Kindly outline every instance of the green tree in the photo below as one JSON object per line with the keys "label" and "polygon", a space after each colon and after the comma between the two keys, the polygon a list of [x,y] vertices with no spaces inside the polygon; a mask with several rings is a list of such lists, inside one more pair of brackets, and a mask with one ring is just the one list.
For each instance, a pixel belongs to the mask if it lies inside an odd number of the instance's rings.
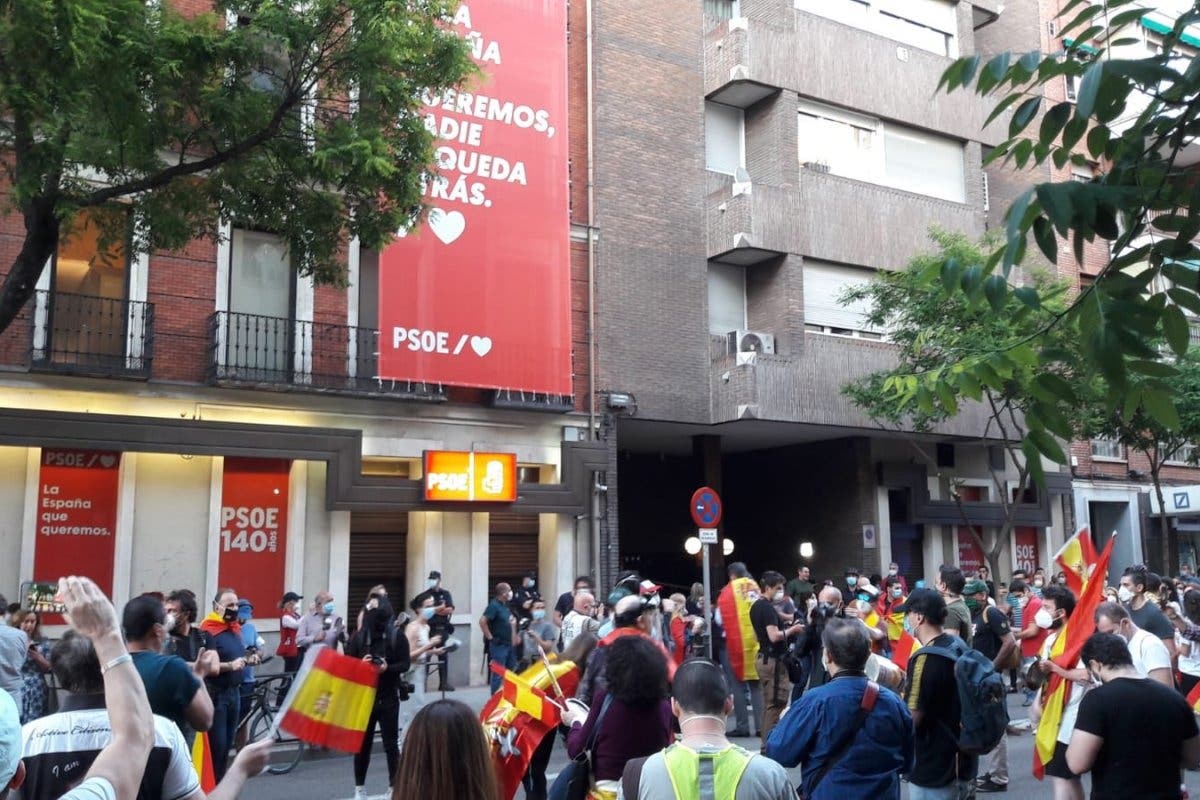
{"label": "green tree", "polygon": [[127,237],[132,214],[135,248],[178,248],[196,236],[216,237],[219,217],[266,227],[286,239],[301,272],[325,283],[344,279],[335,255],[349,236],[358,235],[367,246],[377,246],[419,213],[433,142],[419,115],[422,91],[457,86],[473,69],[464,43],[448,25],[457,2],[447,0],[217,0],[209,13],[183,13],[169,0],[10,0],[0,3],[0,132],[6,152],[0,163],[8,189],[5,210],[22,218],[25,236],[0,288],[0,331],[7,327],[28,301],[47,260],[79,210],[92,209],[102,228],[102,246]]}
{"label": "green tree", "polygon": [[[958,482],[951,487],[967,530],[981,548],[993,575],[1001,574],[999,557],[1013,530],[1018,505],[1031,485],[1042,480],[1042,454],[1066,461],[1057,437],[1070,440],[1081,422],[1075,412],[1054,402],[1059,393],[1076,397],[1074,386],[1081,378],[1068,363],[1041,364],[1030,350],[1025,358],[987,359],[1001,344],[1027,337],[1043,328],[1069,301],[1066,285],[1043,275],[1034,275],[1028,288],[1045,299],[1036,308],[1022,302],[1013,291],[997,292],[993,281],[982,285],[979,293],[950,292],[930,279],[942,276],[944,263],[981,264],[986,245],[975,244],[962,235],[933,232],[937,252],[915,257],[903,271],[879,273],[870,283],[847,291],[842,301],[866,302],[866,318],[873,329],[886,330],[898,357],[892,369],[871,374],[845,386],[843,392],[879,424],[898,430],[928,431],[960,413],[961,402],[979,403],[987,423],[980,436],[985,444],[1004,447],[1005,467],[989,471],[996,497],[1004,512],[1003,525],[981,531],[968,523]],[[1065,325],[1052,327],[1060,346],[1070,346]],[[986,358],[975,368],[987,377],[978,380],[963,364],[974,363],[982,355]],[[912,403],[896,404],[897,391],[912,396]],[[1010,494],[1008,476],[1015,476],[1016,491]],[[959,386],[957,393],[946,388],[952,382]]]}
{"label": "green tree", "polygon": [[1128,410],[1121,408],[1109,411],[1100,404],[1094,405],[1084,421],[1084,434],[1091,438],[1102,437],[1116,440],[1126,447],[1144,455],[1149,465],[1151,483],[1160,509],[1159,520],[1162,548],[1162,569],[1166,575],[1178,561],[1177,556],[1171,552],[1171,538],[1167,535],[1169,519],[1162,486],[1162,470],[1165,463],[1171,461],[1196,462],[1196,452],[1189,447],[1200,442],[1200,353],[1190,352],[1174,361],[1176,373],[1171,382],[1180,422],[1178,427],[1168,428],[1140,406]]}
{"label": "green tree", "polygon": [[[964,353],[946,366],[890,383],[890,400],[903,411],[919,406],[922,397],[971,395],[977,386],[1000,392],[1008,374],[1032,362],[1047,370],[1077,369],[1096,375],[1105,408],[1129,416],[1135,407],[1168,431],[1181,429],[1173,382],[1179,372],[1154,343],[1164,340],[1177,356],[1188,352],[1189,312],[1200,315],[1200,249],[1193,240],[1200,231],[1200,190],[1191,153],[1200,129],[1200,60],[1179,57],[1177,47],[1187,26],[1200,22],[1200,4],[1180,16],[1158,52],[1136,59],[1114,58],[1108,48],[1131,42],[1117,33],[1127,25],[1137,25],[1147,10],[1132,0],[1071,0],[1065,6],[1058,35],[1074,44],[1058,52],[1001,53],[984,62],[977,54],[959,59],[946,70],[939,85],[949,91],[968,89],[997,100],[987,124],[1009,115],[1007,137],[987,158],[1025,168],[1035,164],[1100,163],[1101,170],[1094,180],[1040,183],[1020,195],[1006,213],[1002,244],[979,260],[948,257],[924,275],[928,286],[941,286],[944,295],[987,296],[994,309],[1010,308],[1009,296],[1036,314],[1052,300],[1044,287],[1011,285],[1012,268],[1026,257],[1029,239],[1054,264],[1064,243],[1082,260],[1083,243],[1099,239],[1111,243],[1112,259],[1096,281],[1047,315],[1040,327],[997,339],[986,353]],[[1027,409],[1026,445],[1060,461],[1064,454],[1037,430],[1055,428],[1053,414],[1062,415],[1072,404],[1071,384],[1054,382],[1052,399]],[[1049,104],[1042,87],[1069,75],[1078,81],[1077,101]]]}

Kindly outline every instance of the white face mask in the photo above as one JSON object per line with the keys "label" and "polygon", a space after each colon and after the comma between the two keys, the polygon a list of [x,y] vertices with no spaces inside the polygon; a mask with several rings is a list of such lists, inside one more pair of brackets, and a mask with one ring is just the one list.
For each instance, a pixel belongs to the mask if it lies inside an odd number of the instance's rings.
{"label": "white face mask", "polygon": [[1034,617],[1035,624],[1042,629],[1049,629],[1053,623],[1053,618],[1049,611],[1044,608],[1040,608],[1037,612]]}
{"label": "white face mask", "polygon": [[164,626],[168,633],[176,628],[177,620],[175,613],[167,613],[165,619]]}
{"label": "white face mask", "polygon": [[427,579],[426,584],[427,588],[431,589],[437,586],[438,582],[436,579]]}
{"label": "white face mask", "polygon": [[1134,597],[1134,592],[1126,586],[1120,586],[1117,592],[1118,598],[1121,603],[1130,603]]}

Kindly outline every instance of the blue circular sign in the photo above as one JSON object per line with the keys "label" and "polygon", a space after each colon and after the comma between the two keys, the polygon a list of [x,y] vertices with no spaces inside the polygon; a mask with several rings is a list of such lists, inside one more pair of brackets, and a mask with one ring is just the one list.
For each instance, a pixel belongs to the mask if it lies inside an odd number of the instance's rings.
{"label": "blue circular sign", "polygon": [[702,487],[693,494],[691,502],[691,515],[697,526],[704,528],[712,528],[718,525],[722,516],[722,503],[716,491],[708,487]]}

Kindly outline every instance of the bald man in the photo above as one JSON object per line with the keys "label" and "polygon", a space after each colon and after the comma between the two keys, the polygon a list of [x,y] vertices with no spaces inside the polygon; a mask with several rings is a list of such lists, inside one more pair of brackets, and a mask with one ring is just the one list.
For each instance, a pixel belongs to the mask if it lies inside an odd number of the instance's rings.
{"label": "bald man", "polygon": [[595,599],[591,592],[584,590],[574,595],[573,602],[573,608],[563,617],[561,635],[563,651],[565,651],[579,634],[586,632],[596,635],[600,626],[599,622],[593,615],[595,607]]}

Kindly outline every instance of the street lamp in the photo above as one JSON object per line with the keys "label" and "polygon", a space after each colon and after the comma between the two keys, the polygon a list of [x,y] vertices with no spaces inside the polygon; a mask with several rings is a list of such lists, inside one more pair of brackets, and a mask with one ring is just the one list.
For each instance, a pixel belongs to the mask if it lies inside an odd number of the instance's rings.
{"label": "street lamp", "polygon": [[730,539],[726,538],[722,540],[722,548],[724,556],[728,557],[727,556],[731,555],[734,549],[734,542]]}
{"label": "street lamp", "polygon": [[802,542],[799,547],[799,553],[801,557],[807,559],[813,557],[814,549],[812,542]]}
{"label": "street lamp", "polygon": [[700,551],[702,547],[702,543],[698,537],[693,536],[687,538],[684,543],[684,550],[690,555],[697,555]]}

